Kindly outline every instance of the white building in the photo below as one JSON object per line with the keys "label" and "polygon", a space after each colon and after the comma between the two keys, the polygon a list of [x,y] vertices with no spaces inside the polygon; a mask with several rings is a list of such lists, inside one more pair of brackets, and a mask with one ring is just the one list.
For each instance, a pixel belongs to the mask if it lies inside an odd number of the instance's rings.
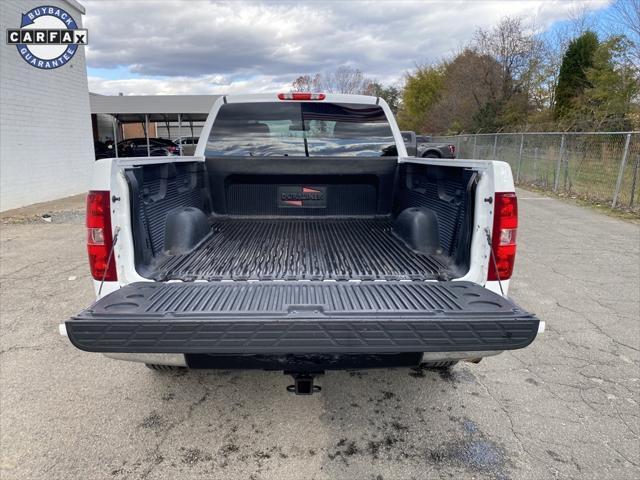
{"label": "white building", "polygon": [[84,47],[80,47],[68,63],[58,68],[45,70],[30,65],[21,57],[15,45],[7,45],[6,30],[20,28],[22,13],[45,4],[60,7],[70,14],[81,29],[84,7],[74,0],[1,0],[0,5],[0,29],[3,34],[0,55],[0,211],[80,193],[87,191],[94,154]]}

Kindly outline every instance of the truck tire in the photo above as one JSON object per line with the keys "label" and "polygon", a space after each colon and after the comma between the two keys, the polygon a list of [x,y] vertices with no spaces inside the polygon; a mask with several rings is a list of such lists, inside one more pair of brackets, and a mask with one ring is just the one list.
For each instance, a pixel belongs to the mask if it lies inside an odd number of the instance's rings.
{"label": "truck tire", "polygon": [[187,367],[174,366],[170,365],[150,364],[145,364],[146,367],[152,370],[162,372],[172,372],[185,371]]}
{"label": "truck tire", "polygon": [[429,152],[425,154],[424,153],[423,158],[441,158],[441,156],[433,152]]}
{"label": "truck tire", "polygon": [[424,362],[420,364],[420,368],[436,370],[444,370],[448,369],[452,367],[458,363],[458,361],[442,361],[438,362]]}

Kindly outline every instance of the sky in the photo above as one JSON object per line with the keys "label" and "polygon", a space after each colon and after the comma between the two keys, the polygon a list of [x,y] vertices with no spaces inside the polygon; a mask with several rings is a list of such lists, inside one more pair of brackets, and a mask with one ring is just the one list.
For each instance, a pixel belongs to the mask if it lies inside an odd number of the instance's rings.
{"label": "sky", "polygon": [[386,84],[399,84],[406,73],[419,64],[430,64],[451,56],[469,41],[477,28],[491,28],[504,16],[520,16],[544,33],[563,25],[578,9],[585,8],[593,18],[606,14],[612,0],[438,1],[429,2],[389,1],[348,2],[344,1],[217,2],[203,1],[125,1],[83,0],[86,10],[84,25],[89,31],[89,44],[86,53],[90,92],[111,95],[207,94],[251,93],[285,91],[299,75],[333,70],[341,66],[357,67],[368,76]]}

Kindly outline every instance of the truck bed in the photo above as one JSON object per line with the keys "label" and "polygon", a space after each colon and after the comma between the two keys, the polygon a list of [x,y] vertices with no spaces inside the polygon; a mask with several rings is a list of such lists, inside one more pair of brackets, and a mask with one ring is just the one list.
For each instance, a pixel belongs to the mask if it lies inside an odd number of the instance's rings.
{"label": "truck bed", "polygon": [[451,262],[448,256],[442,254],[428,255],[413,250],[392,231],[391,217],[355,218],[245,218],[221,217],[212,222],[211,231],[195,249],[185,254],[175,255],[162,254],[155,263],[151,276],[156,281],[177,280],[317,280],[445,280],[452,277]]}

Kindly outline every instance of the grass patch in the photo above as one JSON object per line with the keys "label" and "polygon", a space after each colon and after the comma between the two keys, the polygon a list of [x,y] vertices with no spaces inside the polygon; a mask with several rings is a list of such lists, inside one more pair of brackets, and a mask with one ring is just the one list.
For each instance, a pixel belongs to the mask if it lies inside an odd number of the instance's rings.
{"label": "grass patch", "polygon": [[520,183],[517,188],[533,192],[572,203],[580,206],[589,208],[612,217],[635,223],[640,224],[640,211],[637,211],[621,208],[612,209],[610,202],[605,203],[595,200],[582,197],[574,193],[569,194],[564,192],[555,192],[537,186],[532,184],[524,184]]}

